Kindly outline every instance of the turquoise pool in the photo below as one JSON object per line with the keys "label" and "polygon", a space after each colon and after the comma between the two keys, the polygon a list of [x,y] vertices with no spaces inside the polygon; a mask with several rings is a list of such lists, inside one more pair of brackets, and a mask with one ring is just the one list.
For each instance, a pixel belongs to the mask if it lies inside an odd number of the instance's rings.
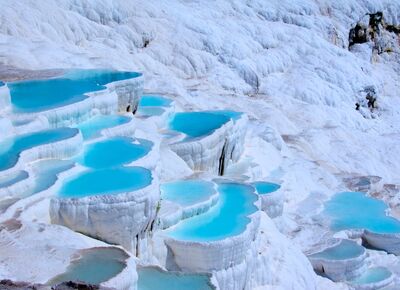
{"label": "turquoise pool", "polygon": [[219,111],[205,111],[203,112],[188,112],[176,113],[170,121],[169,126],[171,129],[185,134],[189,137],[195,138],[200,137],[210,134],[233,118],[226,112],[230,111],[220,111],[224,113],[220,113]]}
{"label": "turquoise pool", "polygon": [[18,160],[20,153],[25,150],[42,145],[59,141],[64,140],[70,138],[74,136],[78,133],[78,129],[74,128],[60,128],[58,129],[46,130],[33,133],[25,134],[9,138],[2,142],[0,142],[0,171],[10,168],[16,164]]}
{"label": "turquoise pool", "polygon": [[65,273],[61,274],[51,280],[46,284],[55,285],[64,282],[71,281],[78,282],[82,282],[90,284],[99,284],[107,281],[114,277],[123,271],[126,266],[126,261],[129,257],[125,252],[117,248],[111,247],[104,247],[102,248],[93,248],[80,251],[80,257],[72,260]]}
{"label": "turquoise pool", "polygon": [[183,220],[175,226],[166,231],[169,236],[178,240],[203,242],[208,241],[215,241],[220,240],[237,235],[243,232],[250,221],[249,215],[257,211],[257,207],[253,204],[257,201],[257,197],[252,186],[236,183],[222,183],[218,185],[219,199],[217,204],[204,214],[199,215]]}
{"label": "turquoise pool", "polygon": [[385,214],[387,207],[384,202],[367,196],[361,192],[343,192],[337,194],[330,200],[325,203],[324,214],[328,216],[331,220],[331,226],[333,230],[356,229],[366,229],[372,232],[379,233],[400,233],[400,221]]}
{"label": "turquoise pool", "polygon": [[332,247],[326,249],[321,252],[310,255],[309,257],[312,258],[331,260],[343,260],[355,258],[361,256],[365,251],[365,249],[361,246],[356,243],[356,242],[348,240],[342,240],[339,244]]}
{"label": "turquoise pool", "polygon": [[151,172],[147,169],[140,167],[119,167],[117,168],[112,168],[93,170],[88,170],[66,180],[64,182],[58,194],[61,198],[80,198],[88,196],[99,195],[114,194],[138,190],[145,187],[151,183],[152,179]]}
{"label": "turquoise pool", "polygon": [[214,183],[198,180],[184,180],[162,184],[160,187],[161,193],[161,198],[169,201],[174,202],[182,206],[189,206],[209,199],[213,195],[215,194]]}
{"label": "turquoise pool", "polygon": [[205,274],[185,274],[177,272],[167,272],[151,267],[139,267],[138,270],[138,290],[161,290],[159,289],[168,290],[209,290],[216,289],[212,285],[210,281],[210,277]]}
{"label": "turquoise pool", "polygon": [[172,101],[172,100],[169,99],[161,96],[153,95],[143,95],[140,100],[139,105],[139,107],[167,107],[171,105]]}
{"label": "turquoise pool", "polygon": [[129,163],[138,159],[148,154],[153,146],[153,142],[142,139],[133,140],[132,138],[124,137],[113,137],[105,140],[86,145],[82,154],[78,158],[78,162],[87,167],[94,168],[101,168],[114,167]]}
{"label": "turquoise pool", "polygon": [[54,185],[57,180],[57,175],[64,171],[70,169],[74,166],[74,162],[70,160],[64,160],[51,159],[47,160],[43,160],[36,162],[33,166],[35,167],[37,174],[37,178],[35,179],[34,186],[22,193],[22,196],[29,196],[37,193],[47,189],[51,186]]}
{"label": "turquoise pool", "polygon": [[82,133],[83,138],[87,140],[92,138],[99,137],[100,133],[103,129],[115,127],[129,122],[132,119],[126,116],[114,115],[99,115],[92,118],[87,121],[80,123],[77,127]]}
{"label": "turquoise pool", "polygon": [[108,70],[72,70],[62,76],[43,80],[36,80],[13,82],[8,84],[10,91],[12,103],[16,112],[37,112],[71,104],[82,100],[86,98],[85,93],[97,91],[105,89],[105,85],[112,82],[138,77],[141,74],[134,72],[123,72]]}
{"label": "turquoise pool", "polygon": [[353,284],[359,285],[364,284],[368,284],[375,283],[388,279],[392,274],[389,270],[383,267],[376,267],[374,268],[370,268],[359,277],[351,281],[349,281]]}
{"label": "turquoise pool", "polygon": [[252,184],[260,195],[267,194],[277,191],[281,186],[278,184],[266,182],[260,181],[252,183]]}

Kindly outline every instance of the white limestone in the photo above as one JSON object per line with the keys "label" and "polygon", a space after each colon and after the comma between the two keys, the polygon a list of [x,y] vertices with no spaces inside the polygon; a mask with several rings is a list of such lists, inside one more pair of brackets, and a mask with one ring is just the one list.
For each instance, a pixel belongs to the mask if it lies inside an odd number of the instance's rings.
{"label": "white limestone", "polygon": [[[157,177],[153,175],[151,184],[141,189],[135,191],[116,194],[90,196],[79,198],[52,198],[50,205],[50,215],[52,223],[63,225],[71,229],[102,240],[112,244],[118,244],[137,255],[138,242],[151,226],[155,218],[156,210],[156,205],[159,198],[159,187]],[[78,166],[74,173],[82,171]]]}
{"label": "white limestone", "polygon": [[368,230],[364,230],[362,237],[371,245],[376,248],[384,250],[388,252],[396,255],[400,255],[400,233],[375,233]]}
{"label": "white limestone", "polygon": [[[165,239],[165,243],[173,253],[174,261],[181,270],[195,272],[210,272],[210,271],[226,269],[243,262],[247,252],[255,238],[257,231],[258,231],[260,219],[259,212],[257,212],[249,216],[250,222],[246,225],[246,229],[239,235],[230,237],[219,241],[203,242],[182,241],[167,237]],[[186,254],[190,252],[190,256]]]}
{"label": "white limestone", "polygon": [[[215,174],[223,173],[229,164],[238,161],[243,151],[244,141],[246,133],[247,115],[242,114],[238,120],[230,120],[210,134],[204,137],[187,140],[173,141],[170,145],[171,149],[187,163],[192,170],[199,171],[209,171]],[[220,160],[221,156],[224,161],[223,168],[220,168]]]}
{"label": "white limestone", "polygon": [[261,201],[261,209],[268,214],[269,217],[274,218],[282,215],[283,210],[284,206],[284,199],[285,201],[283,189],[279,188],[279,189],[273,192],[265,194],[260,194],[259,197]]}

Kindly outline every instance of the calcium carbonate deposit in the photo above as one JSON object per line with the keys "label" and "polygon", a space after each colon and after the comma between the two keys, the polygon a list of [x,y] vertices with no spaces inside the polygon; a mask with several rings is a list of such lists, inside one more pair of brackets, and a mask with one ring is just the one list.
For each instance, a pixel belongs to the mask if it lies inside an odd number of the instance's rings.
{"label": "calcium carbonate deposit", "polygon": [[0,289],[251,290],[347,290],[400,289],[400,2],[391,0],[223,0],[219,1],[61,0],[0,0]]}

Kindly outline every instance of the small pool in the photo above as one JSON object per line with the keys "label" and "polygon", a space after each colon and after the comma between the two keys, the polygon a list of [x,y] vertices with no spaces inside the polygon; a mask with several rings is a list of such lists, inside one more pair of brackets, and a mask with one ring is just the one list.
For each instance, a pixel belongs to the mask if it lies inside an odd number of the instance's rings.
{"label": "small pool", "polygon": [[22,196],[29,196],[37,193],[47,189],[54,185],[57,180],[57,175],[67,170],[72,168],[74,166],[74,162],[71,160],[65,160],[50,159],[46,160],[37,161],[33,166],[35,169],[37,176],[34,183],[34,186],[22,193]]}
{"label": "small pool", "polygon": [[211,134],[213,132],[229,121],[231,117],[225,114],[220,114],[216,112],[212,111],[207,111],[203,112],[188,112],[176,113],[173,117],[169,124],[171,129],[185,134],[189,137],[195,138],[200,137]]}
{"label": "small pool", "polygon": [[400,221],[385,214],[387,207],[384,202],[367,196],[361,192],[343,192],[337,194],[330,200],[325,203],[324,214],[328,216],[331,220],[331,228],[336,231],[348,229],[366,229],[375,233],[400,233]]}
{"label": "small pool", "polygon": [[37,112],[71,104],[82,100],[86,98],[85,93],[97,91],[105,89],[107,84],[113,82],[137,77],[142,74],[134,72],[124,72],[108,70],[72,70],[62,76],[43,80],[36,80],[12,82],[8,84],[10,91],[12,103],[16,112]]}
{"label": "small pool", "polygon": [[205,274],[185,274],[177,272],[169,272],[163,271],[153,267],[139,267],[138,270],[138,290],[161,290],[159,289],[168,290],[209,290],[216,289],[212,285],[210,281],[210,277]]}
{"label": "small pool", "polygon": [[268,182],[258,181],[260,182],[256,182],[252,183],[252,184],[260,195],[267,194],[277,191],[281,186],[278,184]]}
{"label": "small pool", "polygon": [[88,196],[99,195],[114,194],[138,190],[145,187],[151,183],[152,179],[151,172],[147,169],[140,167],[120,167],[116,168],[110,168],[94,170],[87,170],[73,177],[66,179],[59,192],[58,195],[63,198],[80,198]]}
{"label": "small pool", "polygon": [[57,129],[47,130],[26,134],[16,136],[9,138],[2,142],[0,142],[0,171],[10,168],[16,164],[18,160],[20,153],[25,150],[42,145],[59,141],[64,140],[70,138],[74,136],[78,133],[78,129],[74,128],[61,128]]}
{"label": "small pool", "polygon": [[174,202],[182,206],[189,206],[200,202],[205,201],[215,194],[214,183],[198,180],[184,180],[162,184],[160,187],[161,193],[161,198],[169,201]]}
{"label": "small pool", "polygon": [[237,235],[243,232],[250,221],[249,215],[257,211],[257,207],[253,204],[257,201],[257,197],[252,186],[236,183],[222,183],[218,185],[219,199],[217,204],[204,214],[199,215],[183,220],[175,226],[166,231],[169,236],[178,240],[203,242],[208,241],[215,241],[220,240]]}
{"label": "small pool", "polygon": [[366,271],[359,277],[351,281],[350,282],[357,285],[368,284],[376,283],[390,278],[392,274],[389,270],[384,267],[374,267],[376,268],[371,268]]}
{"label": "small pool", "polygon": [[65,273],[58,275],[46,284],[55,285],[64,282],[71,281],[97,285],[107,281],[116,276],[123,271],[126,266],[126,261],[129,257],[125,252],[120,249],[112,247],[105,247],[101,248],[93,248],[80,251],[80,256],[72,260]]}
{"label": "small pool", "polygon": [[114,115],[99,115],[92,118],[87,121],[80,123],[77,127],[82,133],[83,138],[87,140],[92,138],[99,137],[100,133],[103,129],[115,127],[127,123],[132,119],[126,116]]}
{"label": "small pool", "polygon": [[132,138],[124,137],[114,137],[102,141],[89,144],[85,146],[84,151],[78,158],[78,162],[87,167],[94,168],[101,168],[114,167],[129,163],[138,159],[148,154],[152,147],[153,143],[150,141],[142,139],[133,140]]}
{"label": "small pool", "polygon": [[172,100],[169,99],[161,96],[153,95],[143,95],[140,100],[139,105],[139,107],[168,107],[171,105],[172,101]]}
{"label": "small pool", "polygon": [[29,176],[27,172],[22,170],[15,172],[5,176],[0,176],[0,188],[8,187],[20,181],[27,179]]}
{"label": "small pool", "polygon": [[6,84],[2,81],[0,81],[0,87],[4,86]]}
{"label": "small pool", "polygon": [[348,240],[342,240],[340,243],[330,248],[328,248],[320,252],[313,254],[308,257],[312,258],[330,260],[343,260],[355,258],[361,256],[365,251],[365,249],[361,246],[356,243],[356,242]]}

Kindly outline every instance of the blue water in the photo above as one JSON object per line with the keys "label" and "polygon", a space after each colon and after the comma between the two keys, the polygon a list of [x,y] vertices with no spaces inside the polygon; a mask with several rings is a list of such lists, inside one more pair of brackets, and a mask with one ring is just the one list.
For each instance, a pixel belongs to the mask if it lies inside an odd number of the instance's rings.
{"label": "blue water", "polygon": [[138,268],[138,290],[205,290],[211,290],[216,288],[211,286],[210,278],[205,274],[186,274],[175,272],[168,272],[162,271],[152,267],[147,267],[143,268]]}
{"label": "blue water", "polygon": [[214,185],[213,183],[199,180],[182,180],[184,181],[179,181],[162,184],[160,187],[161,191],[161,198],[167,200],[177,203],[184,206],[192,205],[206,200],[215,193]]}
{"label": "blue water", "polygon": [[167,107],[171,105],[172,101],[172,100],[169,99],[161,96],[151,95],[143,95],[140,100],[139,105],[139,107]]}
{"label": "blue water", "polygon": [[16,172],[6,176],[0,176],[0,188],[7,187],[8,187],[20,181],[27,179],[29,176],[27,172],[22,170]]}
{"label": "blue water", "polygon": [[35,179],[34,186],[22,193],[22,196],[29,196],[37,193],[47,189],[51,186],[54,185],[57,180],[57,176],[58,174],[71,168],[74,166],[74,162],[70,160],[64,160],[51,159],[47,160],[43,160],[39,161],[33,165],[36,169],[37,174],[37,178]]}
{"label": "blue water", "polygon": [[257,211],[257,207],[253,204],[257,201],[257,196],[254,191],[253,187],[247,185],[235,183],[223,183],[218,185],[219,197],[218,203],[206,213],[183,220],[178,224],[167,231],[168,235],[178,240],[193,241],[214,241],[237,235],[243,232],[250,221],[249,215]]}
{"label": "blue water", "polygon": [[93,170],[88,170],[64,181],[64,183],[59,192],[59,196],[65,198],[79,198],[87,196],[113,194],[137,190],[143,188],[151,183],[152,179],[151,172],[147,169],[140,167],[120,167],[118,168],[112,168]]}
{"label": "blue water", "polygon": [[120,249],[113,247],[103,247],[99,248],[93,248],[80,251],[82,256],[77,259],[74,259],[68,267],[65,273],[59,275],[50,280],[47,284],[54,285],[64,282],[70,281],[79,282],[84,282],[90,284],[99,284],[107,281],[119,274],[126,266],[126,260],[128,259],[128,255]]}
{"label": "blue water", "polygon": [[138,113],[143,116],[147,117],[154,116],[158,116],[162,115],[165,111],[166,110],[160,107],[139,107],[138,109]]}
{"label": "blue water", "polygon": [[78,129],[72,128],[60,128],[58,129],[46,130],[17,136],[15,137],[9,138],[1,142],[0,143],[0,171],[7,169],[15,165],[21,152],[28,149],[41,145],[55,142],[66,139],[72,137],[78,133]]}
{"label": "blue water", "polygon": [[367,196],[363,193],[359,192],[343,192],[337,194],[330,200],[325,203],[324,213],[330,217],[331,221],[331,226],[333,230],[356,229],[367,229],[372,232],[379,233],[400,233],[400,221],[385,214],[387,207],[384,202]]}
{"label": "blue water", "polygon": [[255,182],[251,184],[256,188],[256,189],[258,193],[262,195],[265,194],[271,193],[277,191],[281,186],[278,184],[266,182],[258,181],[260,182]]}
{"label": "blue water", "polygon": [[209,111],[203,111],[206,112],[216,114],[223,115],[230,118],[230,119],[234,120],[234,121],[239,119],[242,115],[244,113],[235,111],[227,110],[211,110]]}
{"label": "blue water", "polygon": [[85,93],[97,91],[105,89],[105,85],[112,82],[136,77],[141,74],[130,72],[122,72],[107,70],[73,70],[60,77],[43,80],[35,80],[14,82],[8,84],[10,91],[12,103],[16,112],[35,112],[52,109],[56,107],[63,106],[80,101],[86,98]]}
{"label": "blue water", "polygon": [[81,123],[76,127],[81,130],[83,137],[85,140],[101,136],[100,135],[100,132],[104,129],[113,127],[127,123],[132,119],[126,116],[112,115],[100,115],[92,118],[87,121]]}
{"label": "blue water", "polygon": [[391,275],[391,272],[387,269],[383,267],[377,267],[373,268],[370,268],[359,277],[351,281],[349,281],[353,284],[359,284],[357,285],[363,284],[367,284],[374,283],[388,279]]}
{"label": "blue water", "polygon": [[219,128],[226,123],[232,118],[224,114],[220,114],[212,112],[183,112],[181,113],[176,113],[170,122],[169,126],[173,130],[186,134],[187,136],[195,138],[211,134],[214,131]]}
{"label": "blue water", "polygon": [[78,158],[78,162],[87,167],[100,169],[101,168],[114,167],[129,163],[138,159],[146,155],[151,150],[153,143],[147,140],[141,139],[136,140],[137,144],[133,143],[135,141],[131,138],[125,137],[113,137],[102,141],[93,143],[86,145],[82,154]]}
{"label": "blue water", "polygon": [[339,244],[333,247],[326,249],[321,252],[310,255],[311,258],[320,258],[330,260],[342,260],[354,258],[361,256],[365,251],[365,249],[361,246],[356,243],[356,242],[348,240],[342,240]]}
{"label": "blue water", "polygon": [[0,81],[0,87],[4,86],[6,84],[4,82]]}

